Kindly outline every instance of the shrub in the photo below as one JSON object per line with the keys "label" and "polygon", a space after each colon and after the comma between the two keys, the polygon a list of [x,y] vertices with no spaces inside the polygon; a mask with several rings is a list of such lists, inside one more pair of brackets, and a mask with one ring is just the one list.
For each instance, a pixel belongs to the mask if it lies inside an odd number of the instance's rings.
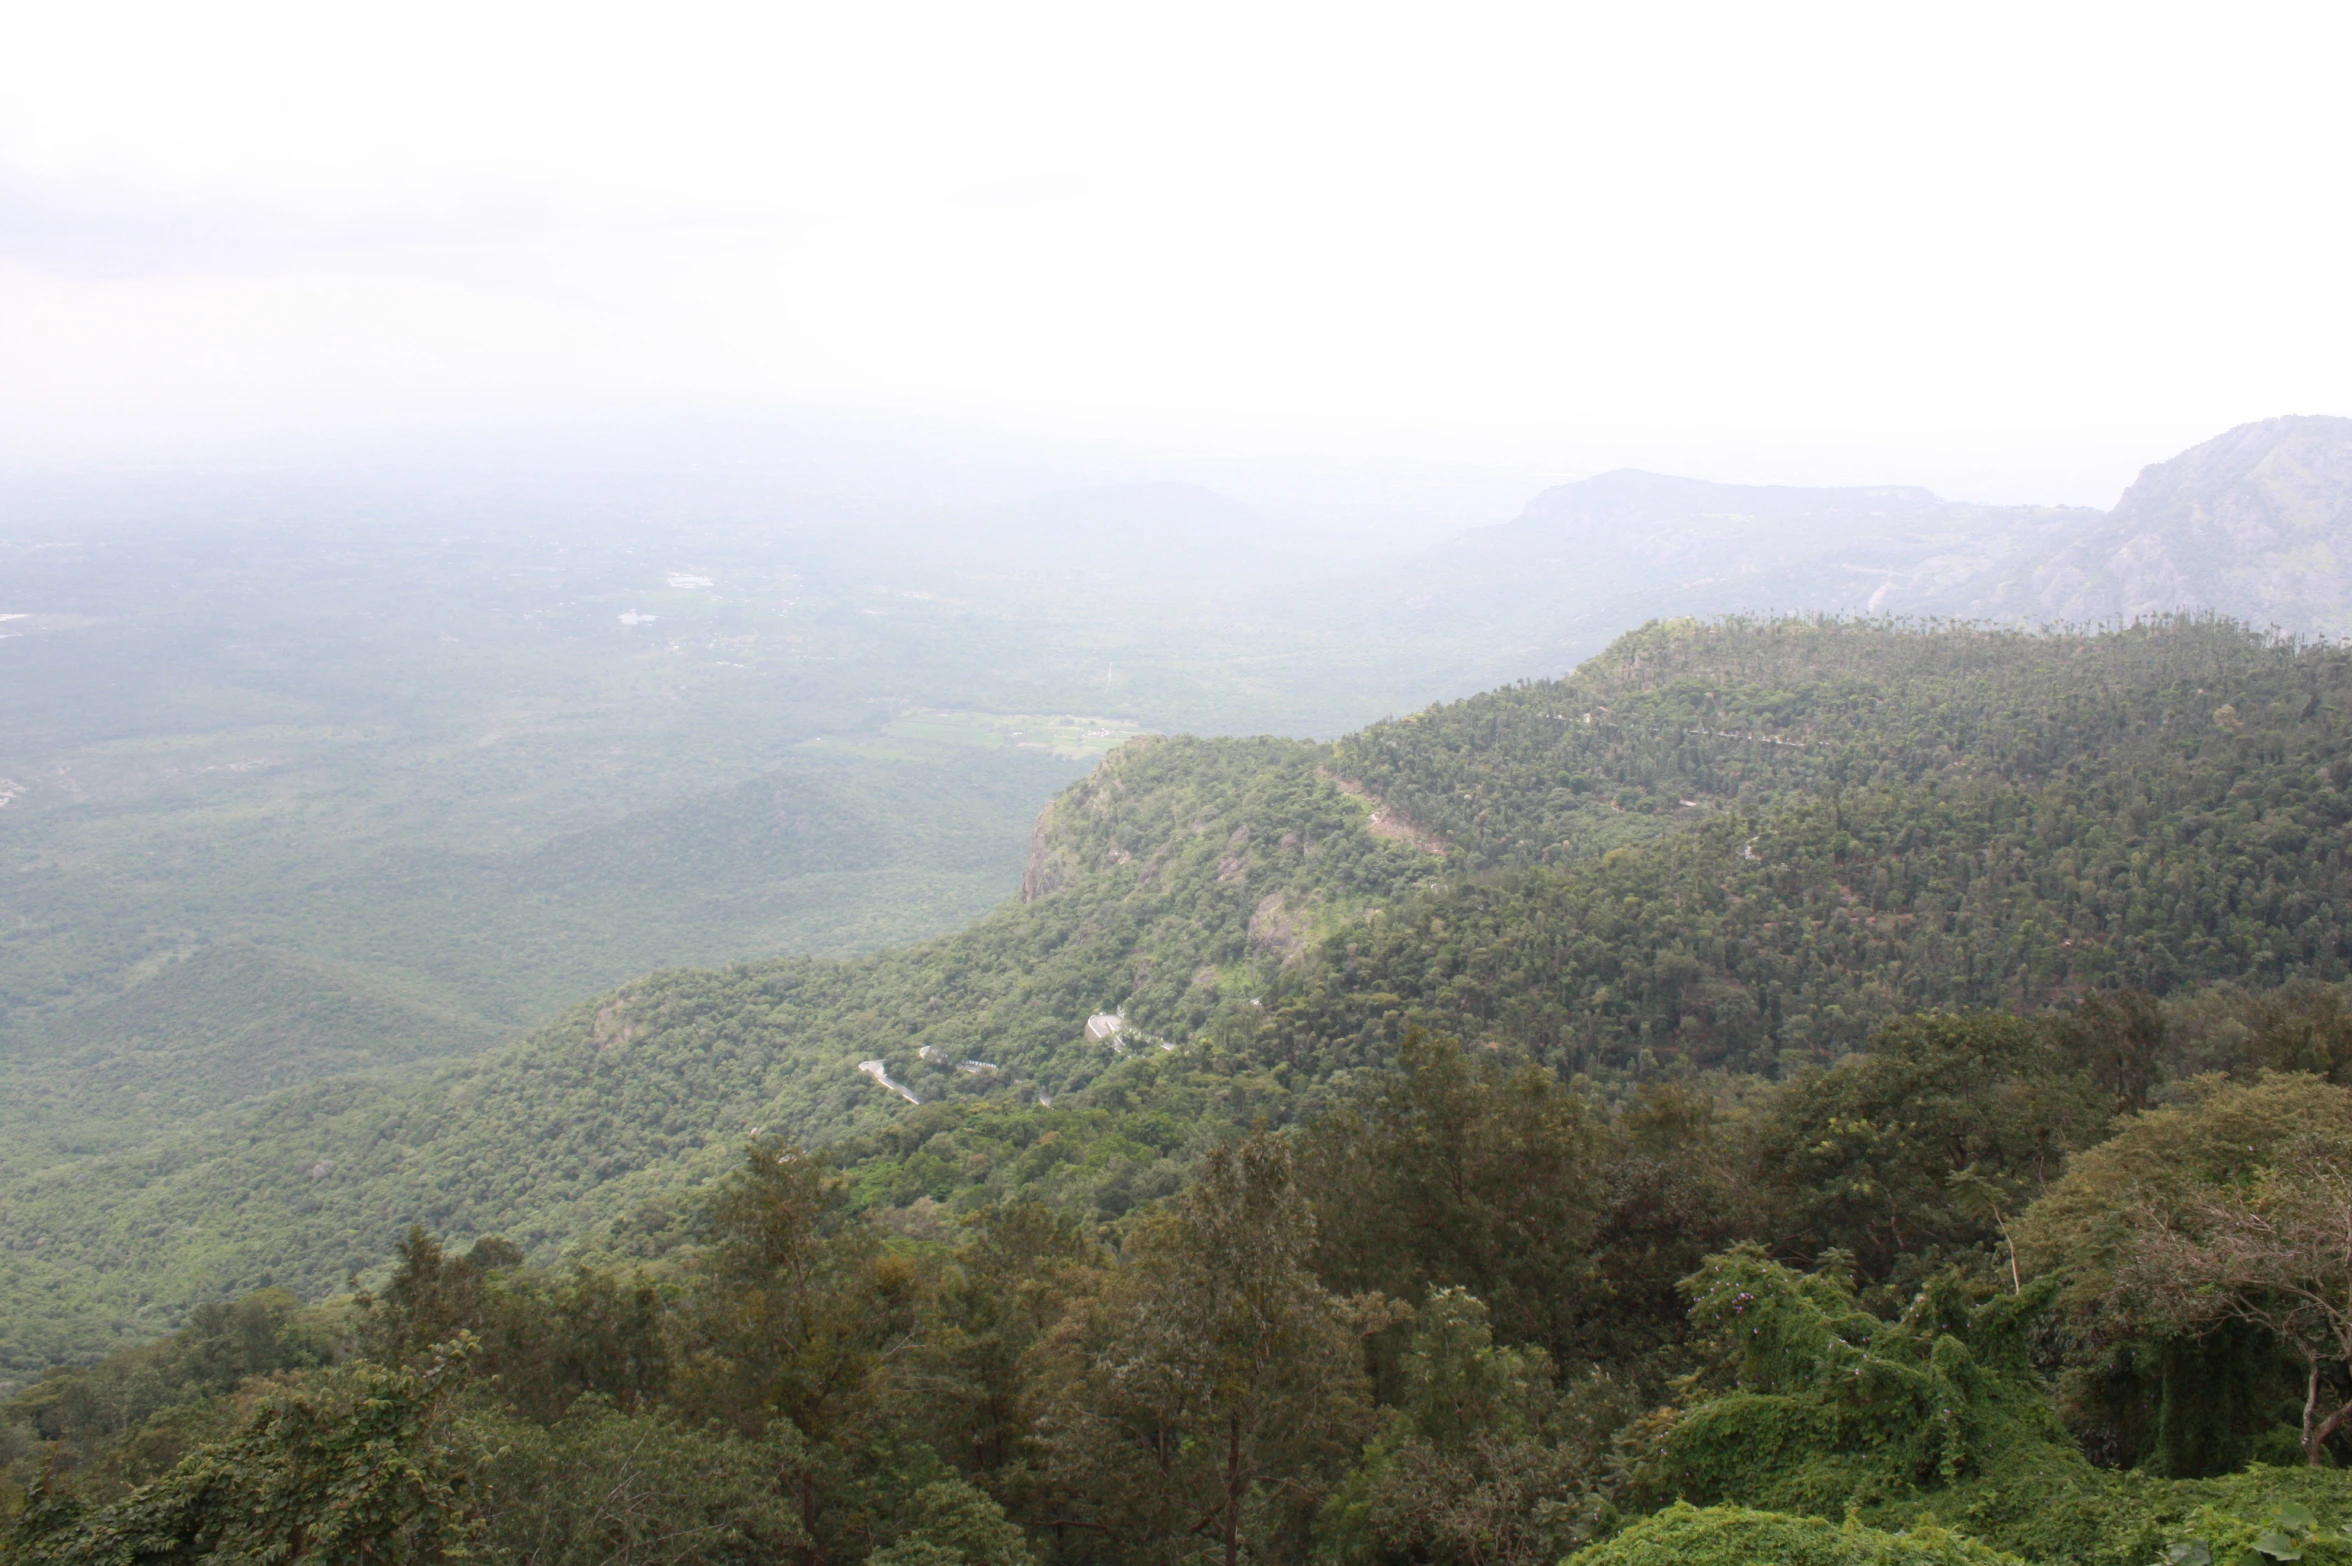
{"label": "shrub", "polygon": [[1841,1525],[1826,1520],[1728,1506],[1700,1508],[1680,1502],[1569,1558],[1565,1566],[2019,1566],[2016,1558],[1927,1522],[1907,1532],[1890,1532],[1849,1520]]}

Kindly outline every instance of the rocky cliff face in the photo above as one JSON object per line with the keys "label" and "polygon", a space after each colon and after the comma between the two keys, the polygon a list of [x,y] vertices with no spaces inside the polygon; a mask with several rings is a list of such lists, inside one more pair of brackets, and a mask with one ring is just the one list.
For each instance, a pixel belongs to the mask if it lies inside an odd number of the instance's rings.
{"label": "rocky cliff face", "polygon": [[2240,427],[2143,472],[2108,515],[2041,562],[2031,577],[2033,603],[2048,616],[2074,622],[2137,616],[2186,607],[2214,609],[2258,624],[2332,635],[2352,634],[2352,418],[2304,416],[2275,418]]}
{"label": "rocky cliff face", "polygon": [[1075,883],[1082,871],[1075,848],[1058,832],[1054,805],[1050,804],[1039,815],[1033,827],[1030,853],[1025,865],[1020,891],[1023,903],[1033,902]]}

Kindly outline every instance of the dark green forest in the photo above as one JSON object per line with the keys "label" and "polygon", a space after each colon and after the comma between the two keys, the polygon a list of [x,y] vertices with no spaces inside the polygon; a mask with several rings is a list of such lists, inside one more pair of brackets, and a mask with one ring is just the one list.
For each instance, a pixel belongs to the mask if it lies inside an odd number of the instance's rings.
{"label": "dark green forest", "polygon": [[208,1115],[169,1141],[32,1172],[0,1194],[10,1394],[0,1413],[11,1560],[233,1559],[1069,1563],[2032,1562],[2251,1566],[2352,1554],[2352,1017],[2341,915],[2352,809],[2352,653],[2190,618],[2074,635],[1812,620],[1653,624],[1567,676],[1444,705],[1337,741],[1131,739],[1040,818],[1020,898],[953,936],[856,959],[795,958],[650,974],[513,1045],[425,1073],[329,1076]]}

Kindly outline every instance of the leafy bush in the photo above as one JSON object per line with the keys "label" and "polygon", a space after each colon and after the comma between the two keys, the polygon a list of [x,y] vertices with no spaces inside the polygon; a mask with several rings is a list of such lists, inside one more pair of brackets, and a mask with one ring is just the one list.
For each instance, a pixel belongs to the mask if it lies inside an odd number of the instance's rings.
{"label": "leafy bush", "polygon": [[1902,1529],[1939,1521],[2028,1560],[2088,1566],[2148,1566],[2169,1546],[2203,1540],[2229,1562],[2264,1536],[2308,1515],[2327,1536],[2310,1559],[2328,1560],[2335,1531],[2352,1520],[2352,1472],[2319,1468],[2255,1468],[2226,1477],[2190,1481],[2093,1468],[2061,1427],[2048,1390],[2028,1360],[2029,1327],[2057,1293],[2052,1279],[2017,1294],[1989,1294],[1950,1275],[1922,1289],[1896,1321],[1860,1309],[1849,1281],[1835,1269],[1800,1275],[1745,1245],[1712,1260],[1687,1285],[1709,1354],[1691,1380],[1686,1404],[1652,1415],[1629,1430],[1620,1503],[1638,1508],[1668,1501],[1755,1508],[1825,1519],[1857,1515],[1872,1525]]}
{"label": "leafy bush", "polygon": [[1822,1519],[1725,1506],[1701,1508],[1679,1503],[1569,1558],[1565,1566],[2016,1566],[2016,1558],[1928,1523],[1907,1532],[1887,1532],[1849,1520],[1841,1526]]}

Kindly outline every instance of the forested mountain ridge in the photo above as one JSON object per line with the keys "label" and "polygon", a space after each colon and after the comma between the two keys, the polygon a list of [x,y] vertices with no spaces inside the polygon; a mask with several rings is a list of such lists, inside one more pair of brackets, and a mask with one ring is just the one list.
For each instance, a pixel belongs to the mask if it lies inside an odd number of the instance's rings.
{"label": "forested mountain ridge", "polygon": [[[1424,1025],[1622,1086],[1705,1068],[1767,1076],[1837,1057],[1907,1010],[1957,1004],[2034,1009],[2094,987],[2343,976],[2352,655],[2182,619],[2089,636],[1791,621],[1658,624],[1572,675],[1446,705],[1325,746],[1268,739],[1131,741],[1041,818],[1023,900],[948,938],[855,961],[783,960],[651,975],[516,1045],[425,1079],[328,1081],[212,1118],[151,1153],[61,1163],[0,1197],[14,1366],[28,1367],[171,1318],[186,1303],[272,1282],[314,1292],[376,1262],[410,1221],[456,1235],[497,1232],[541,1255],[667,1224],[679,1193],[726,1165],[752,1129],[823,1143],[925,1116],[857,1068],[868,1060],[927,1102],[1083,1110],[1116,1094],[1245,1092],[1279,1121],[1358,1072],[1383,1068],[1409,1027]],[[1186,1139],[1183,1129],[1103,1155],[1149,1162]],[[1081,1031],[1094,1013],[1123,1014],[1127,1031],[1107,1043]]]}
{"label": "forested mountain ridge", "polygon": [[[1517,873],[1461,877],[1389,909],[1378,925],[1283,979],[1275,1006],[1286,1057],[1334,1062],[1412,1022],[1497,1035],[1571,1070],[1675,1058],[1754,1071],[1851,1049],[1895,1015],[1929,1006],[2044,1006],[2081,988],[2124,984],[2162,993],[2194,982],[2345,972],[2352,664],[2340,650],[2263,640],[2225,623],[2177,621],[2082,638],[1954,628],[1929,635],[1784,621],[1739,627],[1651,627],[1572,676],[1444,706],[1339,742],[1335,762],[1449,842],[1462,867]],[[1691,828],[1638,853],[1589,853],[1680,822]]]}
{"label": "forested mountain ridge", "polygon": [[2138,791],[2099,799],[2135,838],[2166,817],[2188,813],[2191,840],[2214,809],[2277,827],[2332,825],[2344,779],[2334,767],[2352,715],[2352,665],[2337,647],[2260,636],[2224,620],[2177,617],[2093,635],[2051,635],[1959,625],[1928,628],[1796,619],[1651,625],[1560,681],[1525,683],[1368,729],[1335,743],[1335,764],[1444,838],[1470,869],[1522,868],[1572,857],[1584,834],[1630,813],[1670,822],[1693,810],[1837,801],[1850,792],[1934,786],[1937,790],[2103,784]]}

